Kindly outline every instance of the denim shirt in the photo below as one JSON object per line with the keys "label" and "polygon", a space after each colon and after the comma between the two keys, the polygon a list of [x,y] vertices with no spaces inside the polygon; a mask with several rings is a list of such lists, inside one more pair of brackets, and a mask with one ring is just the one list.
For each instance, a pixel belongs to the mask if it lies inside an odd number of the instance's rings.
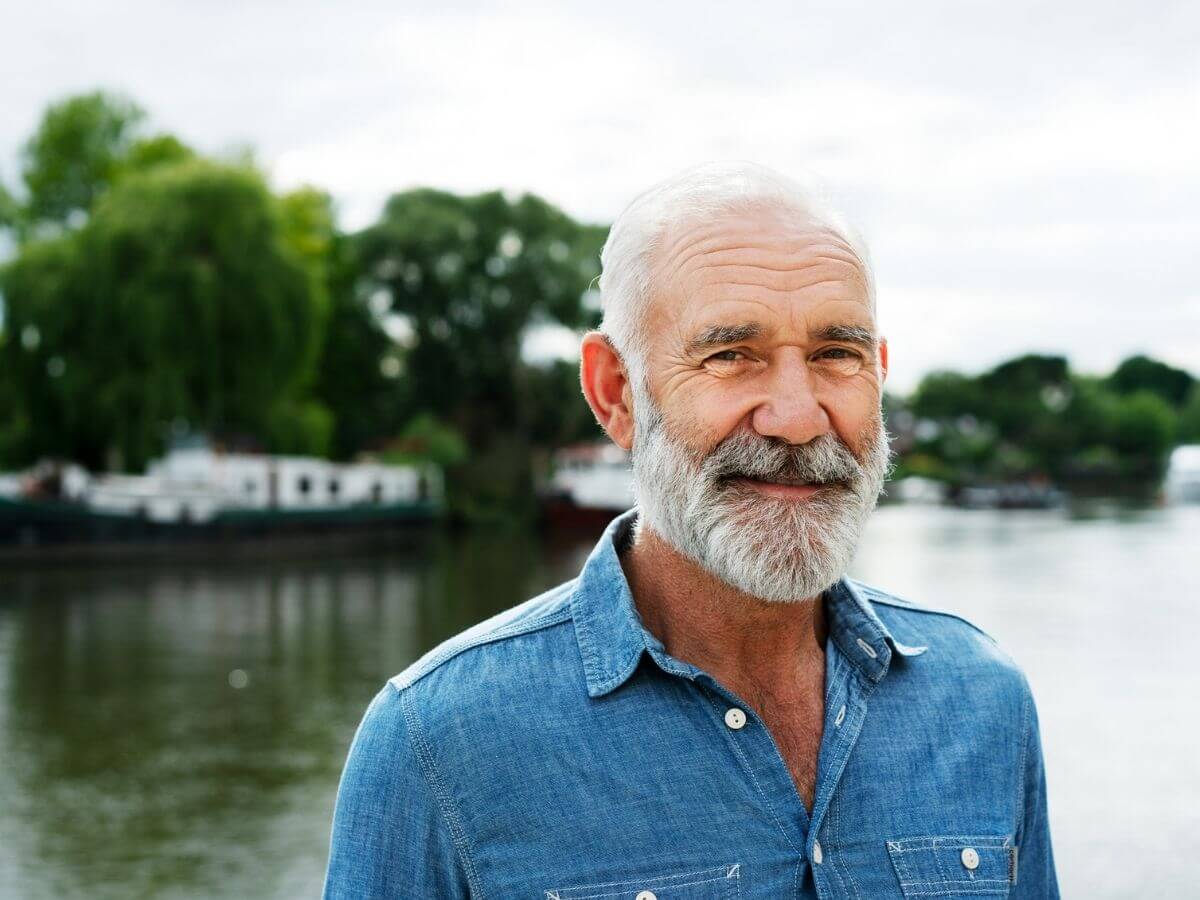
{"label": "denim shirt", "polygon": [[325,898],[536,898],[540,900],[710,900],[804,898],[1058,897],[1047,819],[1044,773],[1035,708],[1023,674],[986,634],[957,616],[922,608],[846,577],[824,593],[827,620],[825,716],[812,811],[806,810],[771,734],[752,707],[697,667],[672,657],[641,622],[618,557],[637,510],[612,521],[577,578],[447,640],[387,683],[368,707],[351,747],[337,796]]}

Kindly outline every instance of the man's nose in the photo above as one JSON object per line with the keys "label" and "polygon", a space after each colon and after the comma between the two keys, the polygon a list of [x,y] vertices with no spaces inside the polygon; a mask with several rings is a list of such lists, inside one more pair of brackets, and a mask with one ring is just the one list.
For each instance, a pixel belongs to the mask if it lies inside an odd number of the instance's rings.
{"label": "man's nose", "polygon": [[769,376],[767,395],[754,411],[750,423],[757,433],[766,437],[776,437],[791,444],[803,444],[832,430],[831,420],[815,393],[815,378],[804,359],[787,358],[773,366]]}

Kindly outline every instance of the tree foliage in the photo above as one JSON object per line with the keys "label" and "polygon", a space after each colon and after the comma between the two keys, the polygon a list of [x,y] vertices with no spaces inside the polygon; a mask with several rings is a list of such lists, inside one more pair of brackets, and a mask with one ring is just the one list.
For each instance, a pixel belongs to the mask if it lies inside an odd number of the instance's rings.
{"label": "tree foliage", "polygon": [[[538,377],[530,374],[521,356],[522,340],[530,326],[552,321],[576,328],[592,321],[580,300],[597,274],[604,229],[581,225],[545,201],[528,195],[513,200],[498,192],[463,197],[425,188],[392,196],[379,221],[356,237],[364,294],[388,313],[400,317],[412,335],[403,358],[403,375],[409,386],[406,415],[429,413],[464,436],[473,456],[451,482],[452,500],[474,517],[502,517],[516,507],[529,505],[533,494],[530,467],[534,422],[547,416],[523,387]],[[538,421],[540,433],[554,430]]]}
{"label": "tree foliage", "polygon": [[199,161],[157,167],[124,179],[97,203],[87,224],[77,231],[27,245],[3,275],[8,331],[23,338],[5,345],[6,363],[39,422],[26,455],[71,456],[97,468],[107,463],[136,468],[161,449],[168,425],[178,419],[216,434],[261,434],[263,422],[279,421],[281,403],[293,409],[285,439],[295,449],[305,444],[294,432],[310,427],[314,445],[321,443],[321,414],[302,396],[320,347],[321,309],[306,265],[287,243],[276,202],[257,173]]}
{"label": "tree foliage", "polygon": [[1184,405],[1196,381],[1189,373],[1143,355],[1136,355],[1122,361],[1107,381],[1113,391],[1126,395],[1146,391],[1157,396],[1174,408],[1179,409]]}
{"label": "tree foliage", "polygon": [[390,311],[406,318],[414,336],[405,361],[405,374],[423,388],[414,405],[449,419],[476,444],[497,431],[509,430],[522,415],[518,387],[521,340],[529,325],[546,320],[577,327],[587,321],[579,300],[596,274],[603,230],[582,226],[543,200],[527,195],[512,201],[499,192],[464,197],[425,188],[395,195],[389,200],[380,221],[357,236],[359,256],[368,294],[382,294]]}
{"label": "tree foliage", "polygon": [[1181,443],[1200,443],[1200,382],[1192,387],[1188,398],[1179,414],[1178,430],[1177,437]]}
{"label": "tree foliage", "polygon": [[[979,376],[942,372],[926,375],[912,397],[911,409],[926,425],[918,428],[914,452],[924,470],[960,482],[1047,476],[1059,482],[1157,478],[1179,428],[1182,434],[1186,422],[1164,398],[1163,386],[1177,381],[1169,367],[1143,356],[1105,379],[1072,373],[1063,357],[1027,355],[1006,362]],[[1137,384],[1144,386],[1136,390],[1117,390]],[[914,468],[905,460],[906,472]]]}
{"label": "tree foliage", "polygon": [[35,133],[22,150],[22,176],[28,196],[24,216],[31,224],[43,221],[63,223],[74,214],[87,213],[101,193],[111,185],[136,137],[137,129],[144,118],[144,112],[128,98],[103,92],[95,92],[69,98],[51,105],[45,113]]}

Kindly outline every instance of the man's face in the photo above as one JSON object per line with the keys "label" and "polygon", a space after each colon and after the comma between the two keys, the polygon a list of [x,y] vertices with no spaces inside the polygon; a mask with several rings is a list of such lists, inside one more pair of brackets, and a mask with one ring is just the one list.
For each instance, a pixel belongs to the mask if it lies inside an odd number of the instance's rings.
{"label": "man's face", "polygon": [[634,384],[634,476],[643,520],[677,549],[734,587],[762,599],[788,601],[814,596],[843,575],[887,473],[888,447],[879,409],[887,349],[877,340],[866,282],[851,248],[828,230],[765,211],[668,232],[655,264],[657,292],[647,311],[646,384]]}

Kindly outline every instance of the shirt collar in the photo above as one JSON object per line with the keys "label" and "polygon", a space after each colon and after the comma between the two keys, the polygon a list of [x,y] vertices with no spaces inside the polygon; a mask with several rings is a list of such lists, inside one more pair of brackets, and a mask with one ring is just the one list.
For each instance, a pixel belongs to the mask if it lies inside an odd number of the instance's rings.
{"label": "shirt collar", "polygon": [[[590,697],[598,697],[611,692],[632,676],[644,650],[657,658],[664,651],[661,643],[646,629],[638,613],[618,553],[629,543],[638,512],[635,507],[612,520],[586,561],[571,598],[573,621]],[[904,645],[894,639],[858,586],[845,576],[825,591],[829,635],[843,655],[868,679],[877,682],[887,673],[893,654],[909,657],[923,653],[927,648]]]}
{"label": "shirt collar", "polygon": [[584,668],[589,696],[599,697],[615,689],[632,675],[650,636],[640,619],[618,555],[618,548],[624,546],[630,539],[637,512],[635,508],[614,519],[607,527],[585,563],[571,599],[573,621]]}

